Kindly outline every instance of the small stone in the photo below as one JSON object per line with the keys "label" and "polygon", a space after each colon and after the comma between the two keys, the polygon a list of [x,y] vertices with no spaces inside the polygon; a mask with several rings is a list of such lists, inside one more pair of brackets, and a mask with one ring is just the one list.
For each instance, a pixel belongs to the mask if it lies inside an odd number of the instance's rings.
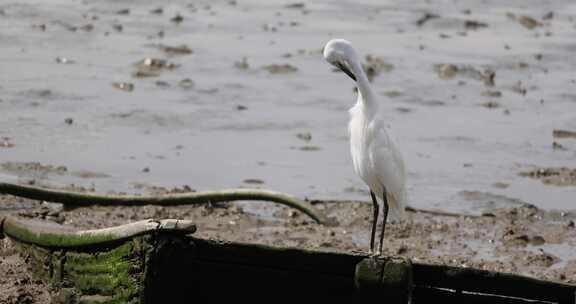
{"label": "small stone", "polygon": [[298,2],[294,3],[287,4],[283,7],[287,8],[296,9],[301,9],[305,8],[305,3],[303,2]]}
{"label": "small stone", "polygon": [[170,84],[168,82],[159,80],[155,82],[156,86],[165,88],[170,87]]}
{"label": "small stone", "polygon": [[295,66],[288,64],[271,64],[263,67],[263,69],[267,70],[269,73],[274,74],[284,74],[293,73],[299,70]]}
{"label": "small stone", "polygon": [[247,184],[264,184],[264,181],[259,179],[251,178],[247,179],[246,178],[243,182]]}
{"label": "small stone", "polygon": [[518,18],[518,22],[526,28],[531,30],[537,27],[542,26],[542,23],[539,22],[533,18],[528,16],[522,16]]}
{"label": "small stone", "polygon": [[193,53],[193,51],[189,46],[185,45],[181,45],[177,46],[162,46],[161,48],[162,50],[170,55],[188,55]]}
{"label": "small stone", "polygon": [[94,25],[92,24],[88,24],[81,26],[79,29],[83,30],[87,32],[89,32],[93,30],[94,29]]}
{"label": "small stone", "polygon": [[464,26],[466,29],[470,29],[475,30],[479,28],[483,28],[488,27],[488,25],[487,23],[471,20],[466,20],[464,24]]}
{"label": "small stone", "polygon": [[132,92],[134,89],[134,84],[125,82],[115,82],[114,84],[113,82],[113,87],[118,88],[116,89],[122,90],[128,92]]}
{"label": "small stone", "polygon": [[158,15],[163,14],[163,8],[159,7],[159,8],[154,9],[150,11],[151,14],[155,14]]}
{"label": "small stone", "polygon": [[238,61],[234,63],[234,67],[241,70],[247,70],[249,69],[249,65],[246,57],[243,57],[241,61]]}
{"label": "small stone", "polygon": [[312,137],[312,134],[309,132],[305,132],[301,133],[297,133],[296,136],[299,139],[303,140],[307,142],[311,141]]}
{"label": "small stone", "polygon": [[184,79],[179,82],[179,86],[182,88],[186,89],[190,89],[194,88],[195,84],[194,81],[188,78],[187,78],[185,79]]}
{"label": "small stone", "polygon": [[493,101],[488,101],[481,104],[481,105],[487,108],[491,109],[495,108],[499,108],[500,106],[501,105],[497,102]]}
{"label": "small stone", "polygon": [[171,21],[177,24],[181,23],[184,19],[180,14],[177,14],[177,15],[170,19],[170,21]]}
{"label": "small stone", "polygon": [[76,62],[74,61],[64,57],[58,57],[54,60],[58,63],[63,64],[72,64]]}
{"label": "small stone", "polygon": [[459,70],[457,66],[452,64],[443,64],[438,67],[438,74],[441,79],[448,79],[452,78],[457,74],[458,70]]}

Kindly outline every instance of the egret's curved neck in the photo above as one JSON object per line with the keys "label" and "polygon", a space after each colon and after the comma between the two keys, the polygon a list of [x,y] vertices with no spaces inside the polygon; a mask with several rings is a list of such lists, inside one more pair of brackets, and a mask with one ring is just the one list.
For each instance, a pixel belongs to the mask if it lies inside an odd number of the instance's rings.
{"label": "egret's curved neck", "polygon": [[352,58],[349,63],[350,67],[352,71],[356,77],[356,81],[359,93],[358,101],[368,112],[373,113],[378,108],[378,104],[376,102],[375,97],[368,79],[366,74],[360,62],[357,58]]}

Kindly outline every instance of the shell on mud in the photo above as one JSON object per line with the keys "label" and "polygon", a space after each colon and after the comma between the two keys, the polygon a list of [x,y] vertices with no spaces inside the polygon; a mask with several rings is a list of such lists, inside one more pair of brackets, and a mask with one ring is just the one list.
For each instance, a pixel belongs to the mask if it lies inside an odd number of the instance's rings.
{"label": "shell on mud", "polygon": [[129,92],[132,92],[134,89],[134,84],[125,82],[116,82],[112,84],[114,88],[118,88],[117,89]]}

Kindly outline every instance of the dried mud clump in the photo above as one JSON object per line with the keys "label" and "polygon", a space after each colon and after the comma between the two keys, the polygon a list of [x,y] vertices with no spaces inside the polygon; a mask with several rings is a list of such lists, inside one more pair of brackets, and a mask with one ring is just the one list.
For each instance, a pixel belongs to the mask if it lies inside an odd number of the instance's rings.
{"label": "dried mud clump", "polygon": [[31,173],[55,174],[59,175],[66,174],[68,170],[66,166],[62,166],[44,165],[38,162],[7,162],[0,164],[0,169],[12,173],[16,174]]}
{"label": "dried mud clump", "polygon": [[164,52],[168,55],[189,55],[193,53],[193,51],[189,46],[185,45],[172,46],[162,45],[157,46]]}
{"label": "dried mud clump", "polygon": [[484,28],[488,27],[488,24],[486,23],[473,20],[467,20],[464,22],[464,26],[466,29],[475,30],[480,28]]}
{"label": "dried mud clump", "polygon": [[155,77],[159,76],[162,71],[168,70],[172,70],[180,66],[176,64],[163,59],[151,58],[145,58],[135,64],[136,70],[133,74],[133,76],[138,78],[147,77]]}
{"label": "dried mud clump", "polygon": [[287,74],[295,72],[299,70],[294,66],[289,64],[271,64],[263,67],[263,69],[267,70],[269,73],[274,74]]}
{"label": "dried mud clump", "polygon": [[576,186],[576,169],[572,169],[564,167],[559,168],[540,168],[525,172],[521,172],[520,175],[521,176],[539,179],[545,184],[560,186]]}
{"label": "dried mud clump", "polygon": [[464,65],[460,66],[452,64],[438,64],[434,66],[434,70],[437,72],[439,79],[451,79],[457,76],[479,80],[483,82],[485,86],[489,87],[493,87],[495,84],[495,78],[496,74],[494,70],[488,69],[480,70],[473,67]]}
{"label": "dried mud clump", "polygon": [[363,64],[363,68],[367,75],[369,81],[372,82],[374,78],[383,72],[391,72],[395,67],[391,64],[387,63],[381,58],[370,55],[366,55],[365,59],[365,63]]}
{"label": "dried mud clump", "polygon": [[124,91],[128,92],[132,92],[134,89],[134,84],[125,82],[115,82],[111,85],[115,88]]}
{"label": "dried mud clump", "polygon": [[513,14],[509,13],[508,16],[510,19],[515,20],[523,26],[528,29],[531,30],[537,27],[543,26],[543,24],[535,19],[529,16],[525,16],[525,15],[519,17]]}
{"label": "dried mud clump", "polygon": [[422,26],[429,21],[435,19],[440,18],[440,16],[436,14],[429,13],[425,13],[423,16],[416,21],[416,25],[420,27],[421,26]]}
{"label": "dried mud clump", "polygon": [[553,132],[553,137],[556,138],[575,138],[576,140],[576,131],[562,130],[558,129],[554,129]]}

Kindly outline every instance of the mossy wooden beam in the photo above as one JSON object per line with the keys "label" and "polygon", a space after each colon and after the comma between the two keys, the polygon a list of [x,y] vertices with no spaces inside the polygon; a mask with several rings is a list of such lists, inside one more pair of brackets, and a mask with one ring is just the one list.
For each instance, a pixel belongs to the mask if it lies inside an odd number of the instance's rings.
{"label": "mossy wooden beam", "polygon": [[144,292],[143,280],[144,278],[142,260],[144,258],[143,254],[135,244],[135,240],[125,242],[121,245],[110,250],[94,253],[85,253],[68,250],[65,254],[65,259],[62,263],[63,278],[61,282],[74,288],[79,294],[84,295],[98,296],[105,299],[107,303],[119,303],[138,302]]}
{"label": "mossy wooden beam", "polygon": [[21,255],[25,257],[29,268],[35,278],[40,279],[50,284],[52,288],[52,303],[64,304],[83,303],[87,304],[140,303],[144,303],[145,285],[145,265],[146,253],[143,243],[149,242],[149,236],[140,236],[103,249],[77,250],[80,248],[70,248],[55,250],[42,247],[32,244],[16,242],[16,246]]}
{"label": "mossy wooden beam", "polygon": [[169,194],[158,196],[111,195],[100,195],[88,193],[81,193],[40,188],[31,186],[8,183],[0,183],[0,194],[7,194],[31,199],[62,203],[69,206],[84,206],[99,205],[122,206],[159,205],[168,206],[225,202],[244,200],[272,202],[284,205],[298,210],[306,214],[318,223],[329,225],[334,224],[334,220],[326,218],[323,214],[314,208],[311,204],[284,193],[269,190],[255,189],[228,189],[216,191],[208,191],[173,194]]}
{"label": "mossy wooden beam", "polygon": [[14,217],[7,217],[3,222],[1,231],[6,235],[18,241],[44,247],[55,248],[63,248],[93,246],[104,245],[114,243],[144,234],[159,232],[168,232],[184,234],[189,234],[195,232],[196,228],[192,222],[184,220],[167,219],[159,220],[149,219],[115,227],[93,230],[76,231],[66,227],[35,220],[25,220]]}

